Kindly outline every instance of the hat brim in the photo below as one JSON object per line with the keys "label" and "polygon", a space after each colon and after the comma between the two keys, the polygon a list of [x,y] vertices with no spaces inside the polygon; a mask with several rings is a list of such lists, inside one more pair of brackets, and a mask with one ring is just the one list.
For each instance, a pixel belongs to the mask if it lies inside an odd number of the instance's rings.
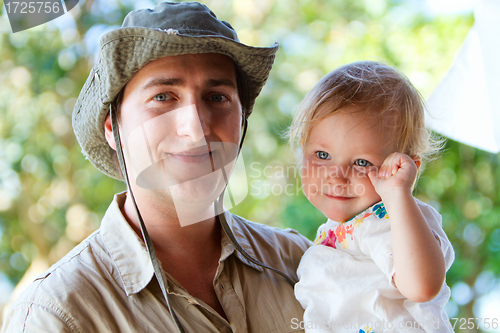
{"label": "hat brim", "polygon": [[252,110],[254,102],[268,78],[278,47],[276,42],[269,47],[251,47],[227,38],[211,36],[185,36],[172,30],[160,30],[138,27],[118,28],[108,33],[101,38],[98,56],[95,64],[81,91],[74,108],[72,120],[75,134],[85,156],[95,167],[107,175],[118,180],[124,180],[115,161],[116,153],[108,144],[105,138],[104,127],[104,122],[109,111],[109,106],[129,80],[145,65],[149,62],[162,57],[187,54],[216,53],[222,54],[231,58],[245,76],[246,83],[248,90],[249,106],[246,114],[247,118]]}

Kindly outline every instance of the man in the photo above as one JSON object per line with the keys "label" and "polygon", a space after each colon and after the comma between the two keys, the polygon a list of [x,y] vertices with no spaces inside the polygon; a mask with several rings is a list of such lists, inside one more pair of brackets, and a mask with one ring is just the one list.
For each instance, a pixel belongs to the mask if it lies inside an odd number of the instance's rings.
{"label": "man", "polygon": [[[238,152],[254,102],[269,74],[277,47],[255,48],[239,43],[235,32],[228,23],[221,21],[204,5],[192,3],[161,3],[152,10],[132,11],[125,19],[122,27],[103,36],[98,57],[76,103],[73,118],[73,127],[85,155],[98,169],[110,176],[127,181],[129,191],[117,195],[103,218],[100,228],[41,276],[37,278],[12,306],[1,332],[294,332],[304,312],[293,295],[293,284],[297,279],[295,271],[302,255],[311,242],[291,230],[281,230],[246,221],[223,210],[220,199]],[[263,268],[261,263],[279,271]]]}

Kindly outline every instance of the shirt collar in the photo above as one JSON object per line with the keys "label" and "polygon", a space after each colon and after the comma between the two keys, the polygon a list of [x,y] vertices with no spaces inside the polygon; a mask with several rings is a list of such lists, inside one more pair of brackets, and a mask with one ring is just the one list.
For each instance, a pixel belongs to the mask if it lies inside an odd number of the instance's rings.
{"label": "shirt collar", "polygon": [[[225,210],[224,212],[224,216],[228,224],[236,239],[240,245],[242,249],[246,252],[253,258],[255,258],[255,252],[248,239],[249,234],[247,226],[243,223],[241,218],[230,213],[229,211]],[[223,230],[222,231],[221,244],[222,248],[221,253],[221,257],[220,261],[223,261],[233,253],[236,252],[236,256],[240,261],[249,266],[261,272],[263,271],[263,268],[251,262],[247,259],[238,251],[235,248]]]}
{"label": "shirt collar", "polygon": [[120,208],[124,204],[126,196],[126,192],[115,195],[113,201],[106,212],[101,224],[101,234],[110,255],[116,266],[127,295],[137,293],[147,286],[154,274],[154,270],[148,253],[144,243],[131,227],[124,217]]}
{"label": "shirt collar", "polygon": [[[127,295],[138,293],[148,285],[154,275],[154,271],[149,254],[142,239],[134,231],[124,217],[120,208],[124,204],[126,196],[126,191],[115,195],[114,199],[105,214],[101,224],[101,234],[109,253],[117,268],[119,276],[123,284]],[[236,217],[228,211],[224,211],[224,215],[229,226],[240,245],[251,257],[255,258],[255,252],[248,239],[248,232],[240,217]],[[263,271],[263,268],[251,262],[237,251],[223,230],[221,230],[222,234],[221,241],[221,255],[219,262],[225,261],[228,257],[234,253],[241,262],[259,271]]]}

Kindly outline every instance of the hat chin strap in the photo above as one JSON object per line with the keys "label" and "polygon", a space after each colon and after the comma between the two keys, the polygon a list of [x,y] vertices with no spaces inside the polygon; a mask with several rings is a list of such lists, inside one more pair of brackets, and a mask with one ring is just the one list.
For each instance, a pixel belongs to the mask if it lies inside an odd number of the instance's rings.
{"label": "hat chin strap", "polygon": [[180,333],[186,333],[170,303],[164,277],[152,243],[143,220],[136,203],[128,177],[126,165],[124,161],[122,145],[119,136],[119,129],[115,111],[112,106],[114,104],[110,103],[110,113],[112,129],[119,163],[123,176],[136,211],[139,222],[142,235],[154,269],[155,275],[161,289],[169,311],[176,327]]}
{"label": "hat chin strap", "polygon": [[[248,260],[253,263],[264,268],[271,270],[276,273],[284,277],[293,287],[295,283],[288,275],[283,272],[279,270],[262,263],[258,260],[249,255],[241,246],[236,239],[225,218],[223,206],[223,199],[225,191],[229,181],[224,168],[221,168],[223,175],[225,183],[226,184],[222,192],[216,202],[216,212],[221,212],[218,216],[219,221],[226,235],[232,244],[240,254]],[[243,132],[242,137],[240,141],[238,152],[236,159],[237,159],[241,150],[246,133],[247,129],[247,121],[246,117],[243,117]],[[220,162],[219,165],[223,165]]]}
{"label": "hat chin strap", "polygon": [[[155,275],[160,287],[170,313],[178,332],[182,333],[186,333],[169,301],[169,296],[166,287],[165,278],[156,255],[155,250],[135,200],[129,180],[126,166],[123,155],[123,150],[119,136],[119,127],[117,121],[116,112],[113,108],[113,102],[110,105],[110,113],[112,129],[116,148],[117,155],[121,170],[137,215],[142,235],[154,269]],[[288,275],[281,271],[271,267],[250,256],[241,246],[236,239],[224,215],[223,202],[224,195],[228,182],[228,178],[224,168],[221,168],[225,182],[225,186],[215,203],[215,212],[222,212],[216,216],[230,242],[241,255],[254,264],[270,270],[284,277],[292,287],[296,284]],[[243,116],[243,131],[239,146],[238,152],[236,159],[238,158],[247,130],[247,119]]]}

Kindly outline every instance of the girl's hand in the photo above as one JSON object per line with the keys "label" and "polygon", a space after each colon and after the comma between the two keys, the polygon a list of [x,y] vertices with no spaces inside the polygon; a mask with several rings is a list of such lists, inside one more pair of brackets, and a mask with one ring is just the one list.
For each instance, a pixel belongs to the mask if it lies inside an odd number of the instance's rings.
{"label": "girl's hand", "polygon": [[387,157],[378,171],[374,170],[370,171],[368,175],[376,191],[383,198],[389,195],[399,195],[405,192],[411,194],[412,189],[420,163],[420,158],[418,157],[412,158],[405,154],[394,152]]}

